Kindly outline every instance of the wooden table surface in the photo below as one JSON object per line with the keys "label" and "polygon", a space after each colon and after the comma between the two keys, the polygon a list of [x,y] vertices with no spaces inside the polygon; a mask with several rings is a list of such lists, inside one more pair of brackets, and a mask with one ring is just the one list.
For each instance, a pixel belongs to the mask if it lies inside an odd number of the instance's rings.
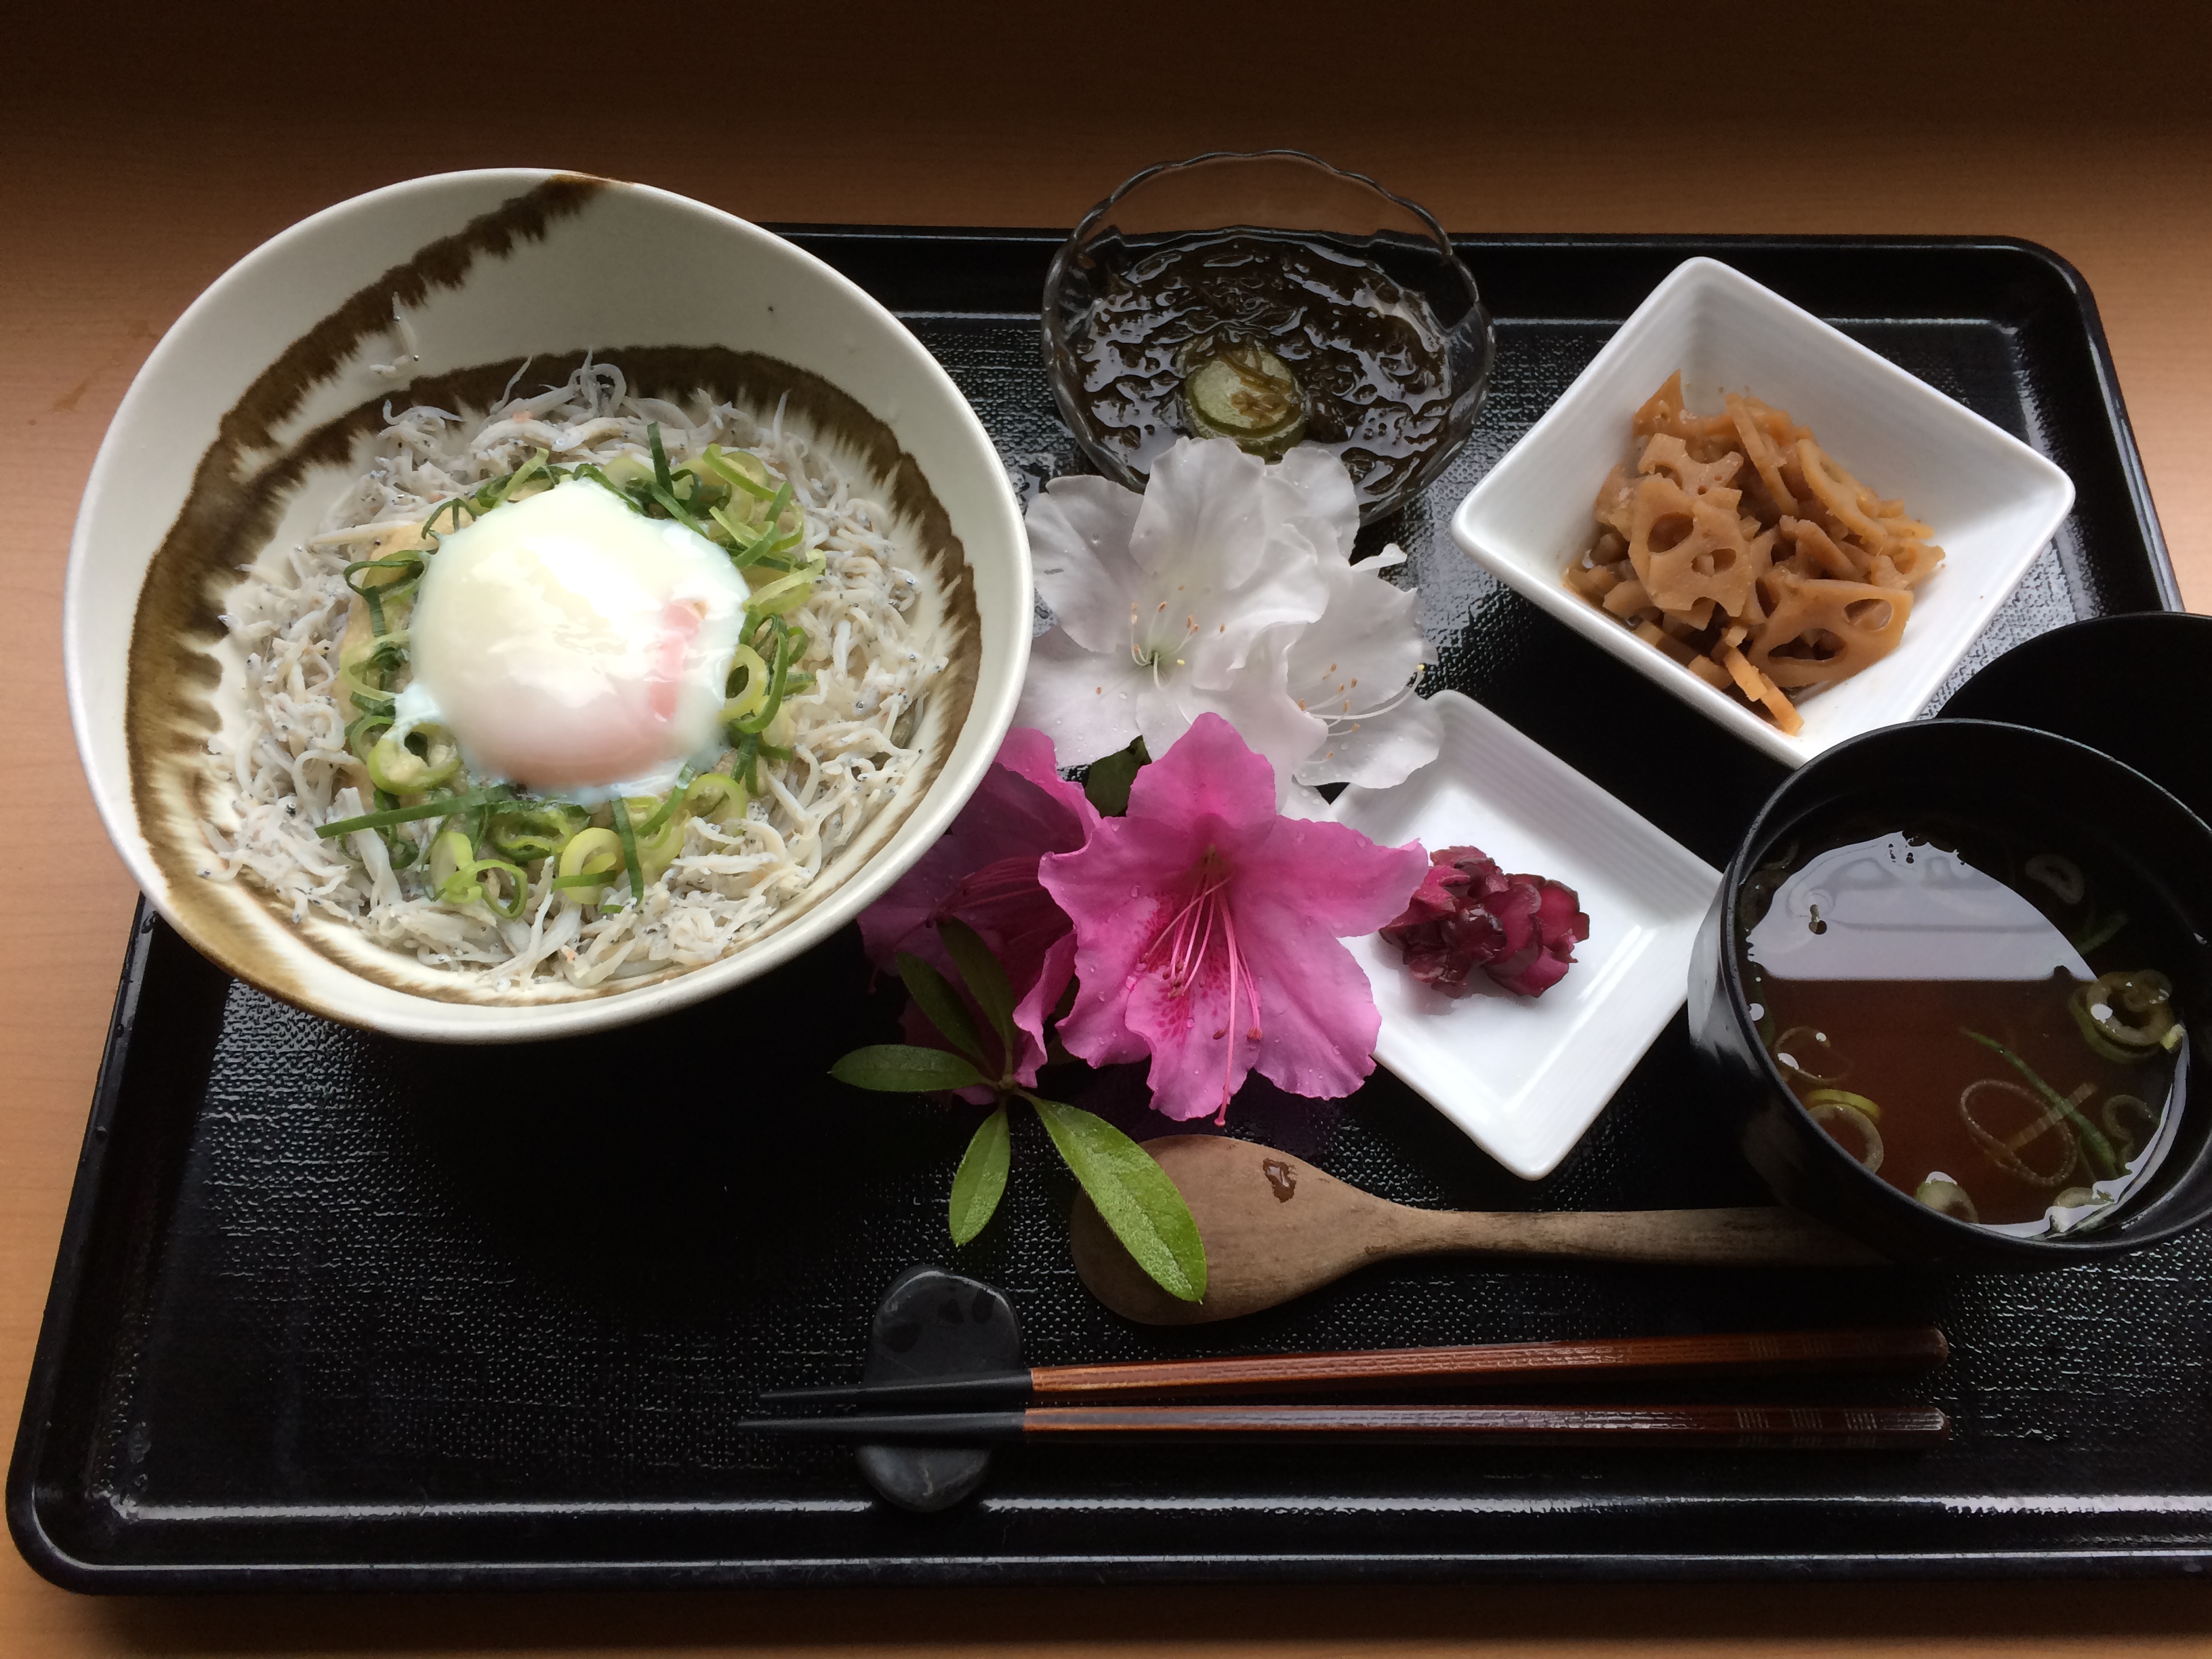
{"label": "wooden table surface", "polygon": [[[2044,242],[2078,265],[2097,295],[2183,590],[2195,610],[2212,599],[2212,129],[2202,87],[2212,8],[2106,3],[1668,9],[1652,4],[1205,7],[543,8],[484,12],[261,4],[200,8],[51,6],[0,36],[0,404],[16,480],[0,519],[0,867],[67,894],[67,908],[32,906],[0,979],[0,1401],[21,1400],[135,895],[96,821],[71,745],[58,653],[63,566],[79,491],[110,414],[152,344],[200,289],[254,246],[313,210],[408,175],[493,163],[554,165],[656,183],[757,220],[1061,226],[1140,166],[1210,149],[1297,145],[1379,178],[1464,231],[1996,233]],[[774,1648],[950,1653],[988,1646],[1330,1653],[2075,1653],[2119,1641],[2136,1653],[2207,1652],[2212,1594],[2203,1583],[1209,1589],[172,1601],[82,1599],[47,1585],[9,1551],[0,1561],[0,1653],[564,1653]]]}

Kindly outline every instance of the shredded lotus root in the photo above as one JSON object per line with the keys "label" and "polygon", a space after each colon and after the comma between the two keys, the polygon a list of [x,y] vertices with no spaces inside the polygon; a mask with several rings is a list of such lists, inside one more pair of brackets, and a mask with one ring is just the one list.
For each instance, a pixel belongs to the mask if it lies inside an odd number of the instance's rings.
{"label": "shredded lotus root", "polygon": [[1908,517],[1901,501],[1881,500],[1850,475],[1786,413],[1748,396],[1728,395],[1723,415],[1696,416],[1685,409],[1679,371],[1634,415],[1632,434],[1644,445],[1633,472],[1616,465],[1597,494],[1595,542],[1565,576],[1569,586],[1714,687],[1735,694],[1792,734],[1803,726],[1792,698],[1850,677],[1894,651],[1911,613],[1914,588],[1935,573],[1943,556],[1929,526]]}
{"label": "shredded lotus root", "polygon": [[[225,622],[244,662],[247,720],[210,744],[213,777],[205,878],[254,880],[289,905],[295,923],[314,913],[353,922],[371,939],[435,968],[477,976],[495,988],[561,980],[580,988],[663,969],[706,965],[759,937],[813,886],[827,864],[896,793],[919,763],[907,719],[945,659],[910,626],[921,588],[893,533],[893,514],[784,425],[781,405],[765,417],[700,398],[685,404],[634,395],[617,366],[587,362],[562,386],[471,413],[417,406],[386,416],[367,471],[330,507],[322,535],[262,557],[229,597]],[[514,471],[541,447],[556,465],[647,456],[647,422],[658,422],[672,464],[697,455],[710,443],[750,451],[793,489],[805,517],[804,545],[827,561],[807,602],[787,617],[808,637],[796,670],[815,677],[812,687],[787,697],[793,758],[760,763],[761,791],[733,828],[690,817],[681,851],[635,905],[602,909],[552,887],[554,859],[535,862],[520,919],[502,920],[481,899],[459,905],[429,896],[423,860],[398,872],[375,832],[320,840],[313,826],[372,810],[366,773],[347,746],[337,671],[353,598],[341,573],[387,538],[362,526],[412,532],[437,504]],[[425,847],[443,819],[403,824],[397,832]]]}

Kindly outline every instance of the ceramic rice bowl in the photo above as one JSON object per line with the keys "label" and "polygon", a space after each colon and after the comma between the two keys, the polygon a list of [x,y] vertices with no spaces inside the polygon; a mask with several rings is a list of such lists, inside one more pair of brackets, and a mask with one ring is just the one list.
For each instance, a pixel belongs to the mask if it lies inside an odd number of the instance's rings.
{"label": "ceramic rice bowl", "polygon": [[[575,175],[509,169],[440,175],[377,191],[313,216],[246,257],[196,301],[159,343],[125,398],[94,464],[76,528],[67,580],[64,653],[82,764],[107,828],[131,873],[165,918],[213,961],[280,998],[332,1018],[412,1038],[473,1042],[532,1039],[625,1024],[732,989],[793,957],[854,918],[941,834],[982,777],[1010,721],[1028,655],[1030,573],[1017,502],[989,437],[949,378],[908,331],[854,284],[796,246],[728,215],[656,189]],[[621,366],[641,394],[680,397],[699,390],[782,418],[888,508],[922,579],[921,617],[946,659],[921,706],[913,738],[924,763],[763,935],[703,968],[657,970],[588,988],[539,981],[507,988],[422,963],[332,917],[293,915],[251,879],[210,880],[201,820],[210,786],[210,739],[238,731],[246,714],[244,660],[220,619],[223,596],[264,550],[302,541],[382,429],[385,405],[490,406],[527,359],[529,387],[568,374],[587,351]]]}

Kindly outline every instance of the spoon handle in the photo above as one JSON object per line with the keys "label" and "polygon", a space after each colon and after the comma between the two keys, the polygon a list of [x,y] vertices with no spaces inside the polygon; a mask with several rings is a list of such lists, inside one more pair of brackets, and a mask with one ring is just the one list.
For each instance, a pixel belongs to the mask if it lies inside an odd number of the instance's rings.
{"label": "spoon handle", "polygon": [[1610,1212],[1412,1212],[1429,1218],[1408,1242],[1408,1254],[1472,1253],[1690,1265],[1785,1266],[1864,1266],[1885,1263],[1879,1253],[1813,1218],[1778,1206]]}

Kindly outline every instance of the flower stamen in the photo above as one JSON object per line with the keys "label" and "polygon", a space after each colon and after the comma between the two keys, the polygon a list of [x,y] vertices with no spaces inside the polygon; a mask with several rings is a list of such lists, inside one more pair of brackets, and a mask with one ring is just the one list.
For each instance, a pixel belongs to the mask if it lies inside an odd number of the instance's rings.
{"label": "flower stamen", "polygon": [[[1324,714],[1321,717],[1332,731],[1339,730],[1347,721],[1352,722],[1355,729],[1358,722],[1376,718],[1394,709],[1417,693],[1425,665],[1417,665],[1414,674],[1389,696],[1376,705],[1353,710],[1349,701],[1345,702],[1343,711],[1337,714]],[[1299,706],[1303,710],[1307,705],[1301,700]]]}
{"label": "flower stamen", "polygon": [[[1167,996],[1181,999],[1194,995],[1215,955],[1217,938],[1228,983],[1224,1022],[1212,1033],[1215,1041],[1229,1037],[1246,1003],[1251,1007],[1251,1021],[1243,1036],[1255,1043],[1261,1037],[1257,982],[1237,938],[1233,911],[1228,898],[1229,872],[1217,852],[1210,847],[1195,867],[1194,890],[1157,933],[1139,961],[1139,972],[1160,971]],[[1224,1051],[1223,1088],[1217,1121],[1224,1121],[1237,1075],[1237,1043],[1231,1040]]]}

